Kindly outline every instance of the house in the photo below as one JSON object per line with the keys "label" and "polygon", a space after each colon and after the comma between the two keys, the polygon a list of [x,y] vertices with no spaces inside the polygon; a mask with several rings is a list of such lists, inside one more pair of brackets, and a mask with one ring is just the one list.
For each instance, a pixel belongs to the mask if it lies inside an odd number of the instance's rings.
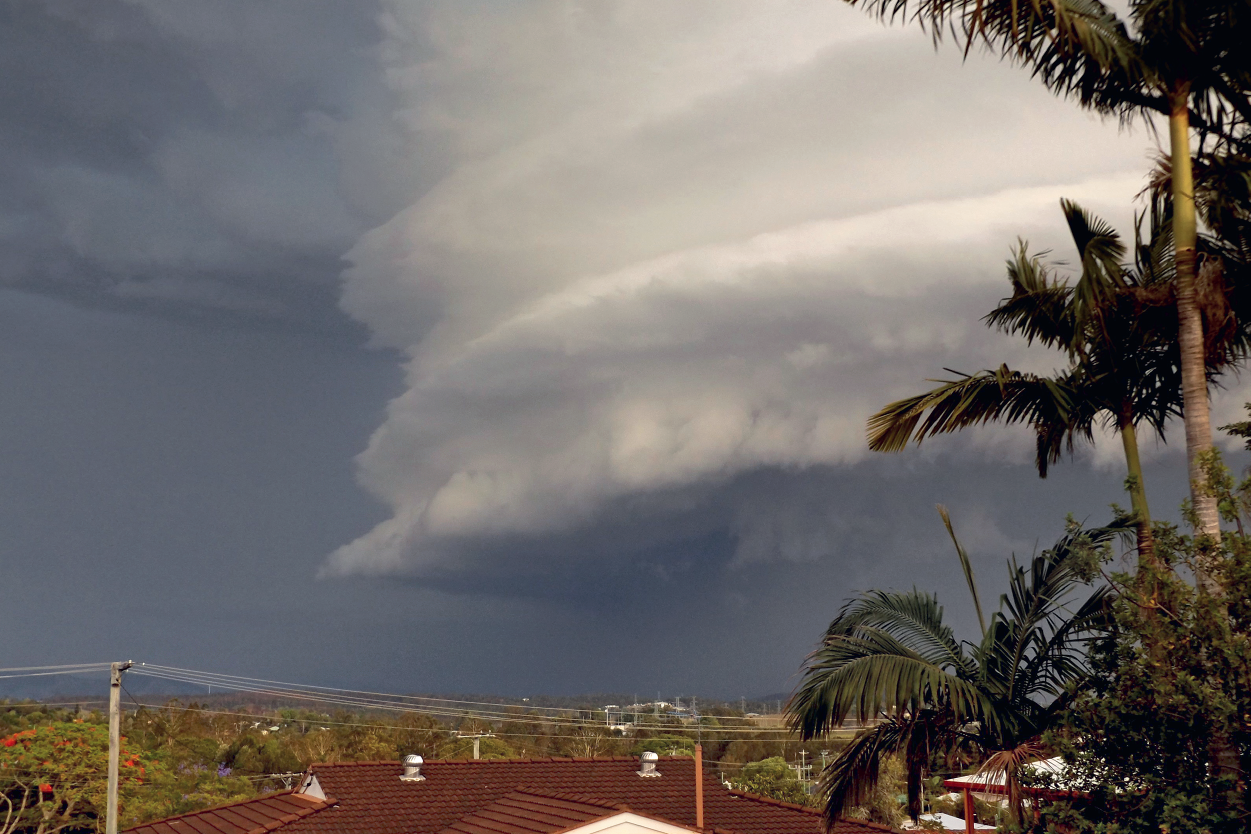
{"label": "house", "polygon": [[[815,810],[725,788],[711,767],[700,774],[704,826],[697,829],[697,788],[695,760],[683,757],[661,757],[648,753],[641,758],[627,757],[429,761],[411,755],[402,762],[370,762],[312,765],[298,788],[212,809],[178,816],[129,829],[128,834],[478,834],[731,834],[824,834],[824,817]],[[841,818],[829,830],[834,834],[882,834],[893,830],[885,826]]]}

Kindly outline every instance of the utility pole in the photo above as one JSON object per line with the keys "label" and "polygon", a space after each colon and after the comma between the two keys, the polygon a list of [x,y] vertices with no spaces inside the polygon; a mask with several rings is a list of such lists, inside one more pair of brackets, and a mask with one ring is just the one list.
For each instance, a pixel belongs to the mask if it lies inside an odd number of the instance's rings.
{"label": "utility pole", "polygon": [[480,739],[486,737],[494,737],[494,733],[480,733],[470,734],[457,732],[459,738],[471,738],[473,741],[473,758],[476,760],[480,759]]}
{"label": "utility pole", "polygon": [[122,673],[133,665],[132,661],[111,663],[110,670],[109,721],[109,746],[106,827],[106,834],[118,834],[118,801],[120,745],[120,694]]}

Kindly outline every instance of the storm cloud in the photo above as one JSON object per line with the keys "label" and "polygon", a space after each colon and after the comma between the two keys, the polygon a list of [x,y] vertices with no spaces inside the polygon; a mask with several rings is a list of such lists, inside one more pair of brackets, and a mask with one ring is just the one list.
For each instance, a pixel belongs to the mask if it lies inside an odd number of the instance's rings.
{"label": "storm cloud", "polygon": [[[1127,232],[1156,144],[1148,126],[1099,121],[990,56],[934,48],[924,32],[885,26],[833,0],[370,0],[196,0],[8,0],[0,15],[0,366],[8,395],[0,400],[0,623],[15,664],[129,657],[266,677],[396,690],[757,694],[782,690],[841,601],[856,589],[918,585],[939,592],[957,626],[972,624],[935,502],[949,505],[989,595],[1009,554],[1024,554],[1056,537],[1067,513],[1097,523],[1122,496],[1118,446],[1104,438],[1039,481],[1023,431],[988,428],[887,457],[864,448],[865,417],[950,367],[970,371],[1004,362],[1045,371],[1059,360],[989,331],[978,321],[1006,292],[1003,263],[1018,238],[1071,260],[1058,198],[1075,198]],[[1186,490],[1177,450],[1146,443],[1152,506],[1165,518]],[[1217,398],[1218,421],[1235,414],[1246,393],[1236,382]]]}
{"label": "storm cloud", "polygon": [[[593,528],[614,503],[655,493],[716,494],[723,484],[758,469],[844,468],[865,459],[864,419],[947,364],[974,369],[987,361],[1032,362],[1018,347],[985,332],[977,320],[1004,293],[1003,260],[1018,234],[1057,248],[1063,244],[1058,197],[1073,197],[1127,225],[1149,153],[1143,131],[1120,131],[1058,101],[1010,66],[929,49],[922,34],[885,28],[842,5],[823,2],[662,4],[542,2],[501,6],[389,4],[382,54],[408,130],[450,149],[446,176],[397,215],[361,237],[349,254],[342,306],[383,344],[407,353],[406,389],[360,459],[362,483],[392,508],[394,517],[331,556],[325,574],[446,572],[473,540]],[[734,563],[829,554],[830,507],[779,505],[763,496],[725,514]]]}

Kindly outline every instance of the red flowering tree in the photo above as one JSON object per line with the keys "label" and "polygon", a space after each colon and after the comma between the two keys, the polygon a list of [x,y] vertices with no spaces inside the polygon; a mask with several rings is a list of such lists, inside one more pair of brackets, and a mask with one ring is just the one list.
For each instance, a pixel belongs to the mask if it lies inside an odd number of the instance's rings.
{"label": "red flowering tree", "polygon": [[[105,726],[76,721],[51,723],[16,732],[0,740],[0,834],[57,834],[61,832],[95,832],[104,830],[107,789],[108,731]],[[148,809],[144,788],[164,773],[160,765],[126,749],[124,738],[119,771],[119,790],[122,821],[138,821]]]}

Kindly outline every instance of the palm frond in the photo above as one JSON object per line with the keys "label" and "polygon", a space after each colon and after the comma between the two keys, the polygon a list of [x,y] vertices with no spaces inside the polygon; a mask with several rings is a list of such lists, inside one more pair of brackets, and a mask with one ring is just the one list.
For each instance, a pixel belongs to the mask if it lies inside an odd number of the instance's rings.
{"label": "palm frond", "polygon": [[825,798],[825,816],[828,824],[841,817],[847,807],[863,803],[870,797],[877,784],[883,756],[902,751],[907,744],[908,726],[904,721],[891,720],[861,731],[853,739],[823,771],[818,788]]}
{"label": "palm frond", "polygon": [[1070,682],[1085,672],[1084,655],[1074,651],[1073,641],[1097,626],[1096,615],[1103,611],[1105,591],[1095,591],[1075,616],[1067,610],[1077,590],[1085,586],[1084,566],[1090,562],[1092,552],[1131,532],[1134,526],[1126,519],[1103,527],[1068,531],[1055,545],[1031,559],[1026,567],[1011,563],[1009,590],[1001,599],[1001,610],[994,616],[989,638],[978,648],[984,676],[1003,685],[1002,695],[1010,702],[1021,703],[1030,698],[1053,698]]}
{"label": "palm frond", "polygon": [[1043,758],[1046,754],[1046,749],[1038,739],[1028,739],[1010,748],[996,751],[981,765],[976,774],[983,777],[988,785],[1002,778],[1007,794],[1008,806],[1014,822],[1020,824],[1024,817],[1024,793],[1021,777],[1024,770],[1029,764]]}
{"label": "palm frond", "polygon": [[982,319],[986,324],[1008,334],[1022,336],[1030,344],[1036,341],[1048,346],[1068,349],[1073,344],[1077,331],[1070,304],[1072,290],[1064,281],[1052,279],[1047,264],[1042,260],[1046,253],[1030,255],[1027,241],[1019,240],[1012,258],[1007,261],[1007,274],[1013,290],[1012,296],[1002,300],[994,310]]}
{"label": "palm frond", "polygon": [[985,370],[953,380],[930,380],[941,384],[931,391],[889,404],[871,417],[866,425],[870,450],[891,452],[901,451],[911,439],[919,443],[927,437],[954,432],[967,427],[996,421],[1010,423],[1064,422],[1072,402],[1071,393],[1058,380],[1010,370],[1006,365],[994,370]]}
{"label": "palm frond", "polygon": [[940,504],[937,508],[955,548],[960,561],[963,573],[974,603],[980,630],[984,636],[986,630],[985,620],[972,566],[967,552],[960,543],[955,533],[953,525],[946,507]]}
{"label": "palm frond", "polygon": [[1116,295],[1127,286],[1121,261],[1126,253],[1126,248],[1119,235],[1110,224],[1092,215],[1073,201],[1062,199],[1061,206],[1082,265],[1081,274],[1073,293],[1073,310],[1078,324],[1084,324],[1102,316],[1103,312],[1112,306]]}
{"label": "palm frond", "polygon": [[819,736],[854,715],[862,719],[884,712],[914,714],[929,709],[945,709],[957,722],[996,721],[989,704],[972,681],[977,667],[964,655],[950,628],[943,624],[935,597],[915,591],[904,593],[873,590],[849,602],[831,624],[821,644],[806,660],[801,682],[785,708],[790,726],[805,739]]}
{"label": "palm frond", "polygon": [[878,631],[900,641],[924,660],[944,668],[968,670],[969,666],[952,629],[943,622],[943,609],[938,604],[936,596],[913,589],[905,592],[893,591],[868,591],[846,603],[827,629],[825,639],[858,635],[867,630]]}
{"label": "palm frond", "polygon": [[914,21],[930,31],[936,42],[948,35],[964,46],[966,55],[977,42],[1017,64],[1026,66],[1049,88],[1061,94],[1078,96],[1084,104],[1109,112],[1125,109],[1127,93],[1138,93],[1145,71],[1134,40],[1112,10],[1097,0],[917,0],[849,0],[883,19],[902,19]]}

